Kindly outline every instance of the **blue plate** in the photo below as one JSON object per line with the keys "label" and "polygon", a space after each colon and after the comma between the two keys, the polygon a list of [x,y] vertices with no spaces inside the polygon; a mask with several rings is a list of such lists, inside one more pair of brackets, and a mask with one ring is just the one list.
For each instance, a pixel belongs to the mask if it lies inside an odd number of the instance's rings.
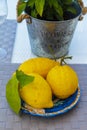
{"label": "blue plate", "polygon": [[55,97],[53,98],[54,106],[52,108],[40,109],[36,109],[26,104],[24,103],[26,102],[22,102],[22,107],[21,112],[23,113],[30,114],[36,116],[49,117],[53,117],[58,115],[63,114],[67,112],[73,108],[78,102],[80,97],[80,89],[78,86],[78,88],[74,94],[68,98],[63,100],[56,99]]}

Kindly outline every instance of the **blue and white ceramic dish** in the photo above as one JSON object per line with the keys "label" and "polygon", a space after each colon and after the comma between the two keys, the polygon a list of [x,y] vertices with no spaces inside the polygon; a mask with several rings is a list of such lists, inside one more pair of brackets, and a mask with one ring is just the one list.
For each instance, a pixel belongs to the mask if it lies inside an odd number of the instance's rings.
{"label": "blue and white ceramic dish", "polygon": [[22,111],[21,109],[22,113],[30,114],[34,116],[50,117],[51,117],[66,113],[67,112],[73,108],[78,102],[80,98],[80,90],[79,86],[78,88],[74,94],[68,98],[64,100],[60,100],[55,98],[53,99],[54,105],[52,108],[40,109],[36,109],[28,105],[23,102],[22,105]]}

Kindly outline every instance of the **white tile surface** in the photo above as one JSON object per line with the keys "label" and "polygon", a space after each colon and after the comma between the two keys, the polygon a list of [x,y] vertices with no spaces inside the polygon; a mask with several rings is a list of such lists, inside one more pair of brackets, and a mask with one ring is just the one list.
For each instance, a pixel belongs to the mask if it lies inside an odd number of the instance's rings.
{"label": "white tile surface", "polygon": [[[86,63],[87,65],[87,15],[86,15],[83,20],[84,21],[79,21],[79,22],[75,31],[74,36],[71,43],[69,53],[68,55],[72,55],[73,57],[73,59],[67,62],[72,63]],[[18,23],[17,28],[17,32],[15,42],[14,51],[13,49],[12,63],[21,63],[29,58],[33,57],[37,57],[33,54],[32,54],[30,46],[30,43],[27,30],[26,23],[24,20],[22,23]],[[8,17],[6,18],[11,19],[16,19],[16,5],[18,0],[7,0],[8,2]],[[87,4],[87,0],[84,0],[85,4],[86,6]]]}

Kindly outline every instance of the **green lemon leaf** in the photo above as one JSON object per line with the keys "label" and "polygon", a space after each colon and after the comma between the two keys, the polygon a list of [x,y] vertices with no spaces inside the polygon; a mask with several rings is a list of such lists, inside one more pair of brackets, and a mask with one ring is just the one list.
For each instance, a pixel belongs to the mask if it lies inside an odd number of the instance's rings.
{"label": "green lemon leaf", "polygon": [[20,86],[21,88],[26,85],[30,83],[35,79],[33,78],[35,77],[24,74],[24,72],[17,70],[16,71],[16,76],[20,84]]}
{"label": "green lemon leaf", "polygon": [[21,105],[21,101],[18,91],[18,81],[15,74],[11,77],[11,78],[6,85],[6,98],[9,105],[12,110],[17,114],[20,112]]}

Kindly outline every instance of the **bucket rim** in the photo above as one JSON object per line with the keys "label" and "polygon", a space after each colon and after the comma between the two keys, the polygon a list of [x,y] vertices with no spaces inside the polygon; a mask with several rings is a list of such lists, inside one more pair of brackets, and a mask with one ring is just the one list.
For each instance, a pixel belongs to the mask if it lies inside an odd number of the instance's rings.
{"label": "bucket rim", "polygon": [[73,18],[71,18],[67,20],[55,21],[56,20],[53,21],[41,19],[36,18],[30,15],[25,11],[26,14],[29,15],[29,19],[33,20],[33,19],[39,22],[52,23],[62,23],[69,22],[73,20],[78,19],[82,14],[82,9],[79,5],[79,13]]}
{"label": "bucket rim", "polygon": [[55,21],[43,20],[35,18],[29,15],[32,21],[32,19],[33,19],[40,22],[51,23],[62,23],[69,22],[73,20],[78,19],[82,13],[82,11],[80,14],[73,18],[67,20]]}

